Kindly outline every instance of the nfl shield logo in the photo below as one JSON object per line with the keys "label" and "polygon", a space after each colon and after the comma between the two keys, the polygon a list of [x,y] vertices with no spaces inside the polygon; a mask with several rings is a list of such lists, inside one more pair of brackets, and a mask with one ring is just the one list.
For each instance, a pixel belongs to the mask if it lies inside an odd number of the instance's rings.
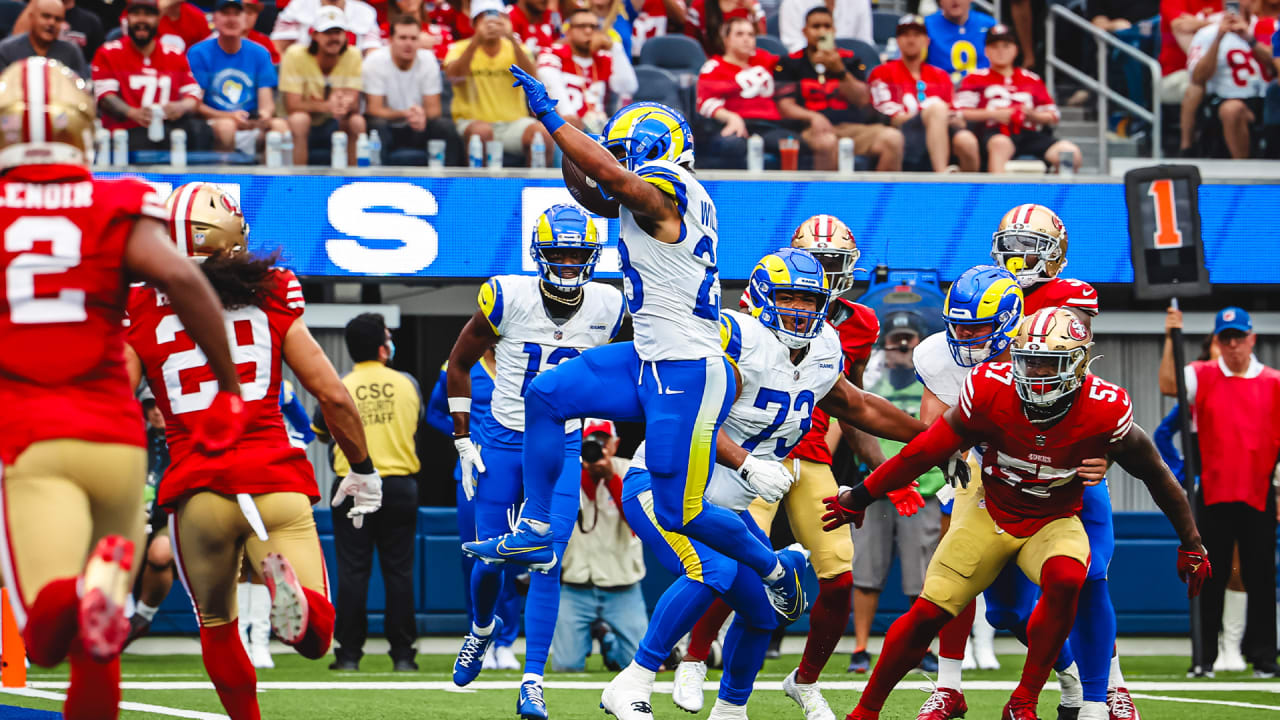
{"label": "nfl shield logo", "polygon": [[1038,447],[1043,447],[1045,444],[1047,439],[1045,435],[1037,434],[1035,437],[1035,442]]}
{"label": "nfl shield logo", "polygon": [[563,339],[563,333],[560,329],[556,329],[553,334],[554,339],[559,340]]}
{"label": "nfl shield logo", "polygon": [[795,380],[799,380],[801,374],[799,370],[798,369],[794,371],[794,378]]}

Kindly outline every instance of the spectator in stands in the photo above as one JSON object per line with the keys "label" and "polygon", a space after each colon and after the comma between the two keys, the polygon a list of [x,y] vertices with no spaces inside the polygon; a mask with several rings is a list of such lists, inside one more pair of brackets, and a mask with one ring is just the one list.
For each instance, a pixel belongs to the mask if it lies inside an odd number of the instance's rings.
{"label": "spectator in stands", "polygon": [[582,672],[594,638],[599,642],[605,668],[616,672],[629,665],[647,626],[646,604],[639,584],[645,575],[642,543],[631,530],[622,511],[622,479],[627,470],[628,460],[615,456],[619,440],[612,421],[592,421],[584,427],[579,514],[563,558],[560,605],[551,651],[553,670],[560,672]]}
{"label": "spectator in stands", "polygon": [[803,30],[807,45],[781,60],[775,75],[779,111],[784,118],[807,122],[811,130],[829,127],[837,138],[849,137],[854,141],[855,153],[878,157],[876,169],[882,171],[901,171],[904,142],[901,131],[880,122],[870,103],[866,66],[852,51],[834,47],[833,13],[822,4],[808,9]]}
{"label": "spectator in stands", "polygon": [[636,11],[631,23],[630,51],[632,59],[638,59],[644,43],[648,40],[668,33],[669,24],[680,27],[686,22],[687,8],[683,0],[619,0],[615,3],[609,3],[609,0],[590,0],[594,10],[598,3],[613,4]]}
{"label": "spectator in stands", "polygon": [[[102,20],[95,14],[77,6],[76,0],[63,0],[65,21],[60,24],[58,39],[71,43],[81,51],[81,57],[87,72],[90,61],[104,40],[104,31]],[[13,24],[11,33],[5,33],[0,27],[0,37],[11,34],[16,35],[30,32],[36,13],[36,3],[30,2],[25,5],[19,5],[24,9]]]}
{"label": "spectator in stands", "polygon": [[[774,97],[775,85],[773,72],[778,68],[778,58],[756,46],[756,29],[751,21],[741,16],[726,20],[723,30],[725,54],[714,57],[705,64],[698,78],[697,91],[698,112],[724,125],[718,134],[713,136],[708,161],[728,167],[746,168],[746,139],[752,135],[762,136],[766,153],[778,154],[779,141],[797,135],[793,125],[785,124]],[[805,113],[806,126],[799,134],[805,148],[812,154],[814,170],[834,170],[837,162],[836,135],[824,116]]]}
{"label": "spectator in stands", "polygon": [[281,60],[281,56],[275,45],[269,37],[256,29],[257,22],[263,7],[262,0],[244,0],[244,39],[258,44],[268,50],[273,65],[278,65]]}
{"label": "spectator in stands", "polygon": [[[1248,595],[1244,656],[1253,664],[1256,677],[1273,677],[1280,674],[1276,661],[1277,639],[1275,602],[1277,506],[1272,478],[1280,448],[1280,371],[1264,366],[1253,353],[1256,339],[1248,312],[1231,306],[1216,315],[1214,331],[1221,354],[1219,359],[1193,362],[1179,370],[1174,364],[1171,330],[1182,326],[1182,313],[1170,307],[1166,320],[1166,336],[1159,373],[1160,391],[1167,396],[1176,396],[1176,372],[1184,372],[1187,395],[1196,420],[1201,466],[1197,521],[1208,556],[1229,565],[1233,544],[1238,548],[1242,578]],[[1206,581],[1200,596],[1203,666],[1191,668],[1194,675],[1203,676],[1212,669],[1216,658],[1226,585],[1231,574],[1225,567]]]}
{"label": "spectator in stands", "polygon": [[282,56],[290,46],[306,37],[308,30],[313,27],[322,8],[330,6],[338,8],[344,14],[344,26],[349,35],[348,39],[363,55],[383,45],[376,9],[362,0],[293,0],[280,12],[270,36]]}
{"label": "spectator in stands", "polygon": [[[455,38],[451,27],[435,20],[421,0],[394,0],[394,17],[408,16],[417,20],[419,24],[419,33],[416,43],[417,48],[431,52],[439,62],[444,58],[448,48]],[[395,29],[389,22],[383,28],[384,39],[389,43]]]}
{"label": "spectator in stands", "polygon": [[923,17],[908,14],[899,19],[896,35],[902,58],[884,63],[873,70],[870,79],[871,100],[877,111],[888,117],[892,126],[900,129],[904,136],[904,168],[911,170],[931,168],[936,172],[950,172],[951,157],[955,156],[960,171],[975,172],[979,169],[979,149],[976,137],[965,127],[963,117],[953,107],[953,90],[950,76],[941,68],[923,61],[931,43]]}
{"label": "spectator in stands", "polygon": [[188,48],[208,37],[211,33],[210,24],[203,11],[191,3],[181,0],[159,0],[160,16],[157,36],[159,43],[183,54]]}
{"label": "spectator in stands", "polygon": [[1187,51],[1196,32],[1211,23],[1211,16],[1222,12],[1224,7],[1223,0],[1161,0],[1160,13],[1161,42],[1159,60],[1163,69],[1159,95],[1162,103],[1181,104],[1180,121],[1180,149],[1186,150],[1191,146],[1194,135],[1196,114],[1203,96],[1203,89],[1190,90],[1190,72],[1187,65]]}
{"label": "spectator in stands", "polygon": [[[413,576],[418,510],[417,475],[422,467],[414,443],[420,426],[424,424],[424,405],[418,382],[411,374],[389,368],[396,348],[382,316],[375,313],[363,313],[350,320],[345,329],[346,346],[355,367],[341,380],[357,403],[376,470],[381,477],[383,499],[381,509],[363,517],[363,527],[356,527],[347,514],[353,501],[346,499],[332,513],[338,570],[336,613],[334,626],[335,658],[329,669],[358,671],[367,634],[367,596],[373,556],[376,546],[385,588],[385,629],[394,671],[417,671]],[[339,447],[333,447],[334,484],[330,494],[336,494],[340,480],[350,472],[350,464]],[[321,442],[331,442],[322,414],[316,413],[312,426]]]}
{"label": "spectator in stands", "polygon": [[[1147,28],[1145,35],[1137,25],[1158,18],[1160,0],[1089,0],[1083,15],[1098,29],[1114,34],[1119,39],[1153,56],[1158,52],[1158,37]],[[1122,67],[1113,70],[1112,77],[1118,77],[1120,73],[1137,78],[1138,82],[1126,82],[1126,86],[1118,86],[1113,82],[1112,87],[1124,92],[1140,104],[1150,102],[1141,98],[1149,98],[1149,73],[1145,67],[1126,56],[1115,57],[1113,53],[1112,62],[1118,61]],[[1084,33],[1071,33],[1072,38],[1078,37],[1080,45],[1075,64],[1089,76],[1097,76],[1096,43],[1091,35]],[[1065,103],[1069,106],[1081,106],[1087,103],[1090,94],[1088,90],[1080,88]]]}
{"label": "spectator in stands", "polygon": [[757,0],[713,0],[709,3],[705,0],[693,0],[688,6],[684,23],[684,33],[701,43],[707,56],[722,55],[727,51],[724,41],[728,21],[740,18],[748,20],[759,34],[766,33],[766,21],[764,11]]}
{"label": "spectator in stands", "polygon": [[440,139],[446,142],[445,162],[449,165],[462,165],[462,145],[452,122],[442,116],[442,86],[440,66],[433,53],[419,46],[421,27],[419,18],[409,15],[400,15],[392,23],[390,45],[373,51],[364,59],[363,82],[370,128],[378,131],[382,142],[383,162],[387,161],[396,148],[413,148],[426,151],[429,139]]}
{"label": "spectator in stands", "polygon": [[[457,0],[456,4],[443,0],[434,0],[424,4],[424,11],[433,23],[448,28],[451,32],[453,41],[469,38],[475,33],[471,20],[470,0]],[[442,58],[444,53],[437,53]]]}
{"label": "spectator in stands", "polygon": [[1032,70],[1036,65],[1036,58],[1035,54],[1037,33],[1033,31],[1036,22],[1042,24],[1047,13],[1046,0],[1010,0],[1007,12],[998,20],[1002,22],[1011,23],[1021,47],[1022,59],[1021,67]]}
{"label": "spectator in stands", "polygon": [[[103,125],[107,130],[128,129],[130,151],[169,148],[169,134],[175,129],[182,129],[187,133],[189,150],[208,148],[209,128],[197,112],[202,91],[193,77],[187,60],[183,54],[159,43],[157,39],[160,13],[156,0],[128,0],[125,11],[128,23],[127,36],[104,44],[95,56],[92,66],[92,78]],[[157,143],[148,139],[148,130],[156,107],[164,117],[164,138]]]}
{"label": "spectator in stands", "polygon": [[288,124],[282,119],[276,118],[274,92],[278,84],[276,71],[267,49],[244,39],[245,17],[242,0],[217,0],[214,14],[215,36],[200,42],[190,48],[187,53],[193,76],[200,85],[203,95],[200,112],[208,121],[213,131],[214,149],[221,152],[239,151],[252,157],[264,141],[266,131],[288,132]]}
{"label": "spectator in stands", "polygon": [[594,39],[600,35],[598,19],[589,9],[578,9],[568,14],[565,39],[543,50],[538,59],[538,78],[546,85],[549,96],[559,101],[559,112],[569,124],[599,134],[610,115],[606,100],[609,90],[624,102],[636,93],[639,82],[621,43],[611,43],[611,50],[593,49]]}
{"label": "spectator in stands", "polygon": [[870,0],[782,0],[779,12],[779,37],[789,53],[797,52],[811,45],[806,28],[810,12],[817,8],[823,8],[833,17],[834,37],[856,39],[875,46],[872,24],[872,10]]}
{"label": "spectator in stands", "polygon": [[561,36],[561,14],[558,10],[549,8],[549,0],[516,0],[514,4],[508,6],[507,10],[513,33],[529,55],[536,58],[538,54],[559,40]]}
{"label": "spectator in stands", "polygon": [[40,56],[59,61],[85,79],[90,79],[89,68],[79,48],[69,42],[58,39],[60,29],[65,19],[65,8],[61,0],[30,0],[30,11],[31,21],[29,30],[0,41],[0,67],[6,66],[18,60],[34,56]]}
{"label": "spectator in stands", "polygon": [[351,167],[357,164],[357,137],[366,130],[366,121],[359,111],[362,86],[362,60],[359,50],[348,45],[345,14],[337,6],[323,6],[316,14],[310,45],[293,44],[285,51],[279,73],[279,85],[294,146],[293,165],[307,165],[310,147],[330,147],[332,133],[341,130],[348,138],[348,160]]}
{"label": "spectator in stands", "polygon": [[[1192,103],[1205,108],[1197,120],[1200,128],[1221,128],[1221,136],[1230,157],[1238,159],[1251,157],[1252,143],[1259,135],[1255,125],[1262,120],[1263,101],[1273,60],[1270,39],[1275,30],[1275,18],[1261,18],[1253,12],[1260,0],[1242,0],[1240,7],[1244,15],[1228,12],[1216,23],[1204,26],[1196,32],[1188,49],[1188,69],[1192,75],[1183,107]],[[1210,156],[1219,156],[1218,132],[1212,132],[1202,139],[1201,148]],[[1254,34],[1256,29],[1264,39]]]}
{"label": "spectator in stands", "polygon": [[996,20],[991,16],[971,8],[972,0],[938,0],[939,10],[925,19],[925,30],[929,38],[928,62],[950,74],[953,83],[957,83],[971,70],[989,67],[983,51],[984,35],[987,29],[996,24]]}
{"label": "spectator in stands", "polygon": [[1071,155],[1073,168],[1079,169],[1082,159],[1079,149],[1070,141],[1055,139],[1052,129],[1060,120],[1059,111],[1042,79],[1033,72],[1014,66],[1018,51],[1017,38],[1007,25],[999,24],[987,29],[984,51],[991,67],[970,72],[961,83],[955,104],[977,133],[981,150],[985,150],[989,173],[1003,174],[1007,162],[1017,156],[1032,156],[1043,161],[1056,171],[1063,154]]}
{"label": "spectator in stands", "polygon": [[447,79],[454,87],[452,115],[466,147],[474,134],[484,141],[500,140],[506,153],[524,155],[528,161],[532,139],[540,134],[547,149],[547,166],[552,164],[552,142],[541,124],[528,115],[522,90],[512,87],[509,66],[515,63],[528,73],[537,75],[536,67],[514,35],[509,18],[503,11],[500,0],[473,0],[471,4],[475,34],[472,38],[454,43],[447,54],[444,71]]}

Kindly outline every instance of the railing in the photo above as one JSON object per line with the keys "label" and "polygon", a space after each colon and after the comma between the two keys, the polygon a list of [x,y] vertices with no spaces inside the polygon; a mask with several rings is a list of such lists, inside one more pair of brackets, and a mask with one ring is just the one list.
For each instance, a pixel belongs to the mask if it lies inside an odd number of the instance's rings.
{"label": "railing", "polygon": [[[1153,161],[1162,159],[1162,131],[1161,114],[1158,97],[1161,78],[1161,67],[1158,61],[1100,29],[1061,5],[1050,4],[1046,37],[1046,82],[1052,93],[1055,86],[1055,71],[1061,71],[1095,93],[1098,99],[1099,171],[1105,174],[1108,169],[1108,101],[1114,102],[1120,107],[1149,122],[1152,128],[1151,148]],[[1151,109],[1146,108],[1134,102],[1128,97],[1111,89],[1106,80],[1109,47],[1114,48],[1143,64],[1152,72]],[[1056,22],[1059,17],[1091,35],[1097,44],[1098,78],[1093,78],[1065,62],[1055,54]]]}

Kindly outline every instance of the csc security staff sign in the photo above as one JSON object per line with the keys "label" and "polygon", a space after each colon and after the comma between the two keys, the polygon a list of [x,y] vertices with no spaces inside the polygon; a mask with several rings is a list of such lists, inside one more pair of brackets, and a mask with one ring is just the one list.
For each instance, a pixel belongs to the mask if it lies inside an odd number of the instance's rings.
{"label": "csc security staff sign", "polygon": [[[533,270],[528,250],[532,222],[546,206],[571,200],[559,179],[460,177],[343,177],[322,175],[196,174],[181,175],[141,174],[164,193],[180,183],[202,178],[223,185],[238,195],[251,227],[250,247],[259,254],[281,249],[283,263],[305,277],[478,278]],[[1069,230],[1069,275],[1094,283],[1133,282],[1123,184],[1007,184],[907,182],[799,182],[772,180],[707,180],[706,185],[717,205],[720,231],[719,260],[723,279],[744,280],[760,256],[788,243],[795,227],[805,218],[822,212],[835,214],[851,226],[862,252],[861,266],[869,268],[880,261],[892,266],[937,268],[944,279],[952,279],[970,266],[988,261],[992,233],[1001,216],[1014,205],[1026,202],[1044,203],[1058,212]],[[1204,185],[1199,194],[1206,265],[1213,283],[1280,283],[1280,243],[1257,242],[1267,228],[1280,227],[1280,185]],[[597,271],[604,277],[617,277],[617,221],[597,220],[610,239]]]}

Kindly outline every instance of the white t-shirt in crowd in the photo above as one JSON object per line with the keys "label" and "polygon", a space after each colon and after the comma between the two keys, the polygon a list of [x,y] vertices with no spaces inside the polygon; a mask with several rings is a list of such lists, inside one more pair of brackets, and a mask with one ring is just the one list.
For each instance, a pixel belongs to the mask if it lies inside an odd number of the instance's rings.
{"label": "white t-shirt in crowd", "polygon": [[442,91],[441,71],[437,59],[429,50],[418,49],[416,60],[408,70],[401,70],[392,59],[390,47],[383,47],[369,53],[364,59],[362,74],[364,92],[369,95],[384,96],[388,110],[402,111],[412,106],[420,106],[424,95],[440,95]]}
{"label": "white t-shirt in crowd", "polygon": [[[870,0],[835,0],[834,9],[834,30],[836,38],[853,38],[874,45],[872,22],[872,10]],[[779,12],[779,30],[780,38],[788,52],[794,52],[808,46],[803,33],[806,13],[814,7],[825,4],[823,0],[782,0]]]}

